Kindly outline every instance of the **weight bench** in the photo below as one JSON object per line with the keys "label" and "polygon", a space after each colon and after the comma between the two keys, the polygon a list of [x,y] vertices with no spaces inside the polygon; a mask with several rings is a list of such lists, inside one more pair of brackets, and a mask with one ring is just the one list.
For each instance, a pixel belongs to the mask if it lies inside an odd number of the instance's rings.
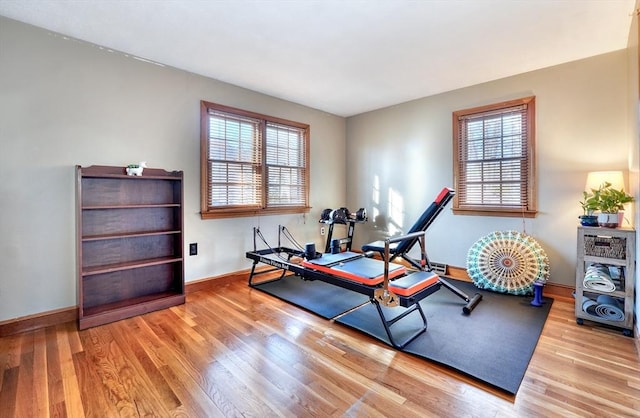
{"label": "weight bench", "polygon": [[[454,190],[444,187],[436,198],[424,212],[407,233],[407,235],[417,232],[426,232],[427,229],[448,203],[453,198],[455,194]],[[409,252],[418,241],[417,237],[405,240],[391,244],[389,248],[390,256],[390,262],[399,257],[404,259],[417,269],[424,268],[413,257],[409,256]],[[373,251],[378,253],[383,256],[385,245],[384,241],[379,240],[362,246],[362,251],[366,252]],[[429,261],[425,254],[426,263],[428,268],[431,269]]]}
{"label": "weight bench", "polygon": [[[409,252],[418,241],[420,236],[419,232],[426,233],[427,229],[448,203],[455,195],[455,190],[445,187],[440,192],[435,199],[411,228],[406,235],[409,239],[395,240],[390,244],[388,239],[384,241],[377,241],[362,246],[362,252],[377,252],[385,261],[390,262],[399,257],[405,260],[417,269],[425,269],[430,272],[432,269],[423,245],[421,249],[421,259],[417,260],[410,256]],[[439,281],[442,285],[467,302],[467,304],[463,309],[464,314],[469,314],[482,299],[482,295],[477,293],[471,298],[465,293],[444,279],[440,277]]]}

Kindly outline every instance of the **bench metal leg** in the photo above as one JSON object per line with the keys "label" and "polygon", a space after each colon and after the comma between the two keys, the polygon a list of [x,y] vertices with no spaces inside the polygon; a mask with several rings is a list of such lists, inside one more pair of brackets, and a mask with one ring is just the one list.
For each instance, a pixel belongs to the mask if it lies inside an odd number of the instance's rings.
{"label": "bench metal leg", "polygon": [[[401,314],[390,320],[387,320],[381,307],[378,301],[372,298],[371,301],[376,307],[388,337],[393,347],[397,349],[402,349],[413,340],[426,331],[427,327],[427,320],[419,302],[413,305]],[[418,311],[422,320],[422,326],[402,342],[396,342],[390,327],[415,311]]]}
{"label": "bench metal leg", "polygon": [[260,271],[256,271],[256,267],[259,261],[254,261],[248,280],[248,284],[250,287],[254,287],[257,285],[253,281],[254,277],[264,274],[271,273],[277,271],[282,270],[280,277],[274,279],[262,281],[257,284],[263,284],[271,282],[280,280],[285,277],[287,270],[279,268],[273,268],[266,270]]}

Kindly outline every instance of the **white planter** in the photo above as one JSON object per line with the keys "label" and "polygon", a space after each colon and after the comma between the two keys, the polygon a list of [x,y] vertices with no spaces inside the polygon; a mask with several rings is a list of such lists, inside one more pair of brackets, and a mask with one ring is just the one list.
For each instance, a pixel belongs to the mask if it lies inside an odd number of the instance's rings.
{"label": "white planter", "polygon": [[142,161],[144,162],[140,162],[137,166],[133,165],[133,167],[130,166],[126,167],[126,171],[127,175],[132,176],[142,176],[143,170],[146,166],[146,162]]}
{"label": "white planter", "polygon": [[143,167],[127,167],[126,170],[127,175],[132,176],[142,176],[143,171]]}
{"label": "white planter", "polygon": [[617,228],[620,223],[619,213],[600,213],[598,216],[598,224],[600,227]]}

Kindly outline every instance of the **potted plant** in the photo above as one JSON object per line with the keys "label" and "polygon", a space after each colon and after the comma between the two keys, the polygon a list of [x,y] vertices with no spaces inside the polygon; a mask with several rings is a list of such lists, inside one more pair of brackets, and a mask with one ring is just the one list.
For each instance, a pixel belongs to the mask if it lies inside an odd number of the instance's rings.
{"label": "potted plant", "polygon": [[584,199],[580,202],[585,212],[599,210],[600,212],[597,218],[598,226],[605,227],[615,228],[619,226],[619,212],[624,209],[624,204],[634,201],[632,196],[628,194],[622,189],[618,190],[611,187],[611,183],[606,182],[597,189],[592,189],[591,192],[583,192]]}
{"label": "potted plant", "polygon": [[618,190],[611,187],[611,184],[605,183],[604,187],[600,190],[598,203],[599,209],[601,213],[598,217],[598,224],[601,226],[614,228],[619,226],[619,212],[624,210],[624,204],[631,202],[634,200],[632,196],[628,194],[622,189]]}
{"label": "potted plant", "polygon": [[598,202],[600,190],[592,190],[592,192],[583,191],[583,200],[579,202],[583,210],[583,215],[579,216],[580,221],[581,225],[586,226],[598,226],[598,216],[593,214],[598,208]]}
{"label": "potted plant", "polygon": [[141,162],[138,164],[130,164],[126,167],[126,171],[127,175],[132,176],[142,176],[143,171],[146,166],[146,162]]}

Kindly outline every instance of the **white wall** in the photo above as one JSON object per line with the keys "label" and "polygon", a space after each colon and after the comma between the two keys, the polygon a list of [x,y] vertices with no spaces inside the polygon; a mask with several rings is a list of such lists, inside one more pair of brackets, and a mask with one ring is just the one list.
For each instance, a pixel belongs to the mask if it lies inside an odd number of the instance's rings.
{"label": "white wall", "polygon": [[[628,46],[628,72],[629,76],[628,93],[628,126],[630,131],[629,154],[629,165],[630,175],[629,177],[630,189],[633,194],[635,201],[634,225],[640,225],[640,204],[636,203],[640,201],[640,88],[639,49],[638,16],[636,12],[633,17],[629,35]],[[636,266],[636,276],[635,287],[636,291],[635,300],[635,316],[640,318],[640,282],[640,278],[638,274],[638,266]],[[639,232],[636,228],[636,260],[640,259],[640,241]],[[640,2],[636,2],[636,11],[638,6]]]}
{"label": "white wall", "polygon": [[[144,160],[152,167],[185,171],[185,247],[191,242],[199,243],[199,255],[185,258],[186,282],[245,269],[251,266],[244,253],[252,248],[252,228],[257,225],[275,246],[278,224],[289,226],[300,242],[317,241],[317,245],[324,245],[318,233],[318,219],[323,208],[343,206],[345,201],[345,119],[185,72],[136,60],[128,56],[0,17],[0,195],[0,321],[76,305],[74,165],[123,165]],[[314,210],[308,215],[272,216],[204,221],[200,219],[199,125],[200,99],[311,124],[311,204]]]}
{"label": "white wall", "polygon": [[[525,220],[526,231],[539,241],[551,258],[551,282],[573,285],[574,281],[578,204],[588,171],[629,168],[628,147],[631,135],[629,108],[629,71],[626,50],[451,92],[352,117],[348,120],[175,69],[155,65],[0,17],[0,179],[0,271],[0,321],[76,305],[74,182],[74,165],[124,165],[146,159],[152,167],[185,171],[185,244],[199,242],[199,255],[185,259],[186,281],[191,281],[244,269],[250,266],[243,254],[252,247],[252,226],[259,226],[274,244],[278,223],[289,226],[300,242],[315,241],[321,249],[324,244],[317,221],[322,209],[346,205],[353,210],[364,206],[372,217],[374,208],[380,210],[382,223],[370,222],[356,226],[355,247],[388,233],[389,193],[402,203],[399,229],[409,228],[442,187],[452,185],[451,113],[456,110],[528,95],[537,96],[539,217]],[[199,103],[201,99],[311,124],[311,212],[308,216],[294,215],[202,221],[199,216]],[[429,230],[428,249],[431,259],[464,268],[468,248],[481,236],[496,229],[523,229],[523,219],[456,216],[446,209]],[[379,178],[380,199],[374,203],[374,179]],[[637,189],[637,169],[632,169],[631,178]]]}
{"label": "white wall", "polygon": [[[532,95],[536,95],[538,217],[531,219],[513,218],[453,215],[449,206],[429,229],[427,250],[431,260],[465,268],[467,252],[476,240],[494,230],[525,230],[539,242],[550,258],[551,282],[573,286],[575,282],[577,216],[581,215],[580,201],[588,171],[616,169],[627,170],[630,135],[628,128],[628,97],[627,50],[612,53],[466,88],[347,118],[347,202],[349,207],[364,206],[371,214],[377,207],[382,215],[381,221],[364,224],[356,238],[358,245],[394,233],[388,226],[390,195],[395,196],[402,209],[401,230],[407,231],[443,186],[453,186],[452,111]],[[380,198],[378,203],[373,198],[375,178],[379,179]]]}

